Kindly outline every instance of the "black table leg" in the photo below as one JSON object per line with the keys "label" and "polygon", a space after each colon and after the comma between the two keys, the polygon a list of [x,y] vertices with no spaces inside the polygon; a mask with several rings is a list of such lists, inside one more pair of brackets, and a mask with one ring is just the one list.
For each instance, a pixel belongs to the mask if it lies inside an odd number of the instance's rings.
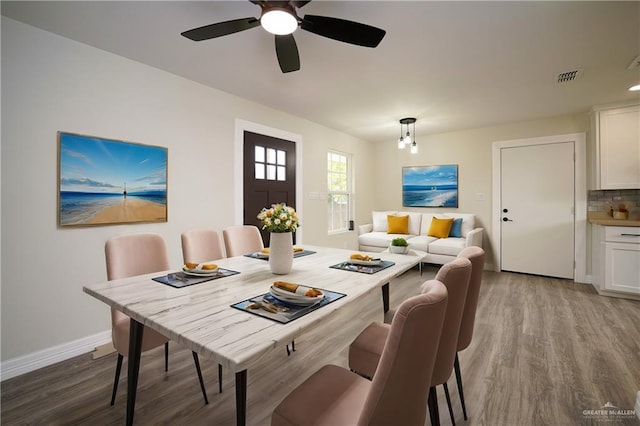
{"label": "black table leg", "polygon": [[129,351],[128,358],[127,397],[127,401],[126,426],[132,426],[133,423],[137,386],[142,344],[144,328],[145,326],[132,318],[130,322]]}
{"label": "black table leg", "polygon": [[246,424],[247,392],[247,371],[246,369],[236,373],[236,422],[238,426],[243,426]]}
{"label": "black table leg", "polygon": [[382,291],[383,305],[384,313],[386,313],[390,310],[389,303],[389,283],[386,283],[381,287]]}

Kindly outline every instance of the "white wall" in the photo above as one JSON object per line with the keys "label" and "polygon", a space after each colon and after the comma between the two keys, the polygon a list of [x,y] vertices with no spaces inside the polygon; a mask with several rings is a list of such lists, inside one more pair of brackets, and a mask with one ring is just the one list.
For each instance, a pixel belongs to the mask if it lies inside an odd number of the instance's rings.
{"label": "white wall", "polygon": [[[110,329],[108,306],[83,293],[82,285],[106,280],[104,261],[104,242],[116,234],[139,232],[157,232],[166,239],[172,265],[181,265],[180,233],[189,228],[207,227],[219,230],[234,223],[232,175],[235,119],[240,119],[299,135],[303,145],[303,174],[302,193],[326,192],[326,152],[330,148],[354,153],[358,182],[371,182],[373,155],[368,143],[308,121],[257,104],[3,17],[2,22],[2,172],[1,358],[4,366],[32,354],[95,335],[106,336],[103,332]],[[61,229],[56,224],[57,162],[57,134],[58,130],[168,147],[168,223]],[[309,200],[303,197],[304,243],[356,248],[355,232],[332,236],[327,235],[326,203],[322,200]],[[363,186],[356,195],[362,211],[371,211],[373,194]]]}
{"label": "white wall", "polygon": [[[407,208],[403,210],[416,211],[454,211],[477,214],[477,226],[485,228],[483,243],[487,256],[487,264],[494,264],[492,253],[493,243],[490,238],[492,231],[492,152],[491,147],[493,142],[499,141],[584,132],[589,132],[589,117],[586,113],[491,127],[424,136],[417,134],[419,152],[413,156],[408,150],[399,150],[393,140],[386,144],[377,144],[375,153],[376,169],[385,171],[375,177],[376,195],[373,207],[378,210],[394,210],[402,207],[401,181],[402,167],[447,164],[457,164],[459,177],[459,209]],[[484,194],[484,200],[476,200],[476,194]]]}

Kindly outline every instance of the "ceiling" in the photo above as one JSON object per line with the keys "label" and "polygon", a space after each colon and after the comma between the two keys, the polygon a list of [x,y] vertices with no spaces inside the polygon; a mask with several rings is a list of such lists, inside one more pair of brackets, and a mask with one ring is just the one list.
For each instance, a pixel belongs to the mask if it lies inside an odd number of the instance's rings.
{"label": "ceiling", "polygon": [[[400,134],[399,118],[416,117],[417,135],[432,134],[588,111],[594,105],[640,98],[639,92],[628,92],[629,87],[640,82],[640,68],[627,69],[640,53],[640,2],[577,2],[552,2],[312,1],[298,11],[301,17],[308,13],[357,21],[385,29],[388,33],[376,49],[360,47],[335,41],[298,29],[294,34],[300,54],[301,70],[283,75],[277,64],[273,36],[259,27],[207,41],[194,42],[179,35],[183,31],[216,22],[259,15],[260,8],[248,1],[106,1],[34,1],[2,2],[2,15],[253,101],[299,116],[372,142],[394,142]],[[569,83],[557,84],[557,73],[580,69],[580,77]]]}

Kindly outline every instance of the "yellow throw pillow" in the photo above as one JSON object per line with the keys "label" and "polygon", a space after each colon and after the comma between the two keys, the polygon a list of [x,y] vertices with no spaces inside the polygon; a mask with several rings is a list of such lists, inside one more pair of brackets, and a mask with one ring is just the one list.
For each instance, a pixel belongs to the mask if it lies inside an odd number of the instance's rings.
{"label": "yellow throw pillow", "polygon": [[387,215],[388,224],[388,228],[387,233],[390,234],[408,234],[408,230],[409,216],[407,215],[403,216]]}
{"label": "yellow throw pillow", "polygon": [[429,230],[427,235],[438,238],[447,238],[449,234],[454,219],[452,218],[444,219],[440,219],[433,216],[430,226]]}

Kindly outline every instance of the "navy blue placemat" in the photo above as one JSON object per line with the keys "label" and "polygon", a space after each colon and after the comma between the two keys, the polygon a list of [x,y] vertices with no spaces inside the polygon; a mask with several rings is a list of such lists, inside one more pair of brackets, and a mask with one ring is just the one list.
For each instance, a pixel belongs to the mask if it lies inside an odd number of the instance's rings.
{"label": "navy blue placemat", "polygon": [[374,274],[378,272],[391,266],[395,265],[395,262],[387,261],[382,260],[379,265],[365,266],[352,264],[347,261],[343,262],[330,266],[330,268],[333,268],[348,271],[364,273],[369,274]]}
{"label": "navy blue placemat", "polygon": [[188,275],[183,272],[177,272],[158,277],[152,278],[153,280],[173,287],[180,288],[188,286],[229,276],[239,274],[240,272],[222,268],[218,268],[216,275],[208,276],[198,276]]}
{"label": "navy blue placemat", "polygon": [[[231,305],[231,307],[256,315],[281,323],[288,323],[305,315],[313,311],[329,304],[341,298],[346,296],[346,294],[320,289],[326,295],[321,301],[311,306],[303,307],[284,303],[273,297],[269,292]],[[248,306],[254,304],[259,304],[265,302],[275,305],[281,311],[277,313],[270,312],[262,308],[253,309],[249,309]]]}
{"label": "navy blue placemat", "polygon": [[[302,250],[304,251],[294,252],[294,253],[293,257],[296,258],[308,255],[314,254],[316,253],[315,251],[307,250]],[[256,259],[267,260],[268,260],[268,256],[262,256],[261,257],[260,252],[256,252],[252,253],[246,254],[244,256]]]}

